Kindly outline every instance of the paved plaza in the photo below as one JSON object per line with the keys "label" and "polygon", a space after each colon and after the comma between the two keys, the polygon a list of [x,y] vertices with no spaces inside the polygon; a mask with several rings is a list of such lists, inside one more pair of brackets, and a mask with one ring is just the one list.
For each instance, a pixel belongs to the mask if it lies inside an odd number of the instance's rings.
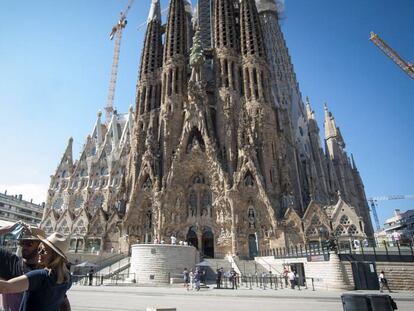
{"label": "paved plaza", "polygon": [[[343,311],[340,297],[342,292],[330,291],[320,291],[283,289],[283,290],[242,289],[235,291],[227,289],[218,290],[210,288],[197,292],[193,291],[186,292],[182,287],[112,287],[108,286],[92,287],[74,285],[68,294],[74,311],[89,310],[114,310],[125,311],[135,310],[140,311],[150,307],[177,308],[177,311],[211,311],[225,310],[250,311],[285,310],[308,311]],[[391,293],[398,306],[398,311],[410,311],[414,309],[414,296],[412,292]],[[369,293],[378,293],[376,290]],[[360,291],[356,293],[368,293]]]}

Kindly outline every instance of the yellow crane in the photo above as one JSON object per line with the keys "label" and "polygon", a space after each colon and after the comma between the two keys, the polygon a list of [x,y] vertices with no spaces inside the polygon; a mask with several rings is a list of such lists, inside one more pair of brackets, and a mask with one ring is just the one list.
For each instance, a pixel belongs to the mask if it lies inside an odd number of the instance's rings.
{"label": "yellow crane", "polygon": [[396,51],[395,51],[386,43],[375,33],[371,31],[369,39],[385,54],[392,60],[405,72],[413,79],[414,79],[414,66],[400,57]]}
{"label": "yellow crane", "polygon": [[112,112],[114,111],[113,105],[114,101],[115,90],[116,86],[118,69],[120,49],[121,42],[122,36],[122,30],[126,27],[127,23],[126,16],[134,1],[135,0],[129,0],[127,7],[120,13],[120,17],[117,23],[113,27],[109,37],[112,41],[115,37],[115,42],[113,58],[109,88],[106,106],[105,108],[106,114],[106,123],[108,124],[110,120]]}

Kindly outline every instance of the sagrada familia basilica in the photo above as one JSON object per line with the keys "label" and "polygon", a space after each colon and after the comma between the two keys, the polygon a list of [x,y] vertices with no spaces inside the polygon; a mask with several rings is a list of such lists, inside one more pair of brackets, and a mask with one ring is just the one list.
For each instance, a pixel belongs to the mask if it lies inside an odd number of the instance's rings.
{"label": "sagrada familia basilica", "polygon": [[107,123],[102,122],[100,112],[78,160],[73,159],[71,138],[51,180],[42,226],[47,232],[58,231],[70,237],[72,251],[118,250],[127,252],[134,243],[152,243],[155,239],[169,243],[172,236],[193,245],[206,257],[220,258],[230,254],[246,258],[255,256],[260,249],[318,243],[333,236],[340,242],[353,237],[362,239],[373,234],[363,183],[355,163],[346,153],[344,140],[332,114],[325,105],[324,147],[321,143],[320,130],[309,100],[303,101],[280,25],[275,0],[199,0],[195,10],[187,0],[170,0],[167,20],[163,22],[159,0],[152,0],[142,52],[136,92],[136,106],[124,114],[115,112]]}

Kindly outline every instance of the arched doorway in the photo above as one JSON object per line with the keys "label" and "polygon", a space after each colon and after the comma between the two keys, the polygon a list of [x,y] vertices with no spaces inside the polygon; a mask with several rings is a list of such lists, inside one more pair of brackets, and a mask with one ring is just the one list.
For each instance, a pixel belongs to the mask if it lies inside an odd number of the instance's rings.
{"label": "arched doorway", "polygon": [[258,255],[258,251],[257,244],[256,235],[254,234],[250,234],[248,238],[249,251],[249,255],[250,259],[254,259],[254,257]]}
{"label": "arched doorway", "polygon": [[196,231],[194,227],[190,227],[188,232],[187,235],[187,240],[188,244],[193,246],[197,248],[198,250],[198,239]]}
{"label": "arched doorway", "polygon": [[214,258],[214,236],[212,231],[211,228],[207,227],[203,230],[202,240],[202,244],[203,252],[204,257],[210,258]]}

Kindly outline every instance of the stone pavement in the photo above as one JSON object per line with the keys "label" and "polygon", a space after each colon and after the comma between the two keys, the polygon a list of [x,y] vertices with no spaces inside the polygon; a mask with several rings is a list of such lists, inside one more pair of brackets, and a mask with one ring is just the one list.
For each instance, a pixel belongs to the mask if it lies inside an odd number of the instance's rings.
{"label": "stone pavement", "polygon": [[[343,292],[331,291],[294,290],[288,289],[279,290],[245,289],[245,288],[235,291],[227,289],[219,290],[211,288],[204,288],[199,291],[186,291],[180,287],[112,287],[108,286],[92,287],[74,285],[68,294],[73,311],[90,310],[111,310],[128,311],[132,310],[145,311],[147,307],[175,307],[179,311],[214,311],[224,310],[251,311],[285,310],[306,311],[343,311],[340,297]],[[397,303],[399,311],[414,311],[414,292],[399,292],[390,294]],[[355,291],[351,293],[378,293],[378,291]]]}

